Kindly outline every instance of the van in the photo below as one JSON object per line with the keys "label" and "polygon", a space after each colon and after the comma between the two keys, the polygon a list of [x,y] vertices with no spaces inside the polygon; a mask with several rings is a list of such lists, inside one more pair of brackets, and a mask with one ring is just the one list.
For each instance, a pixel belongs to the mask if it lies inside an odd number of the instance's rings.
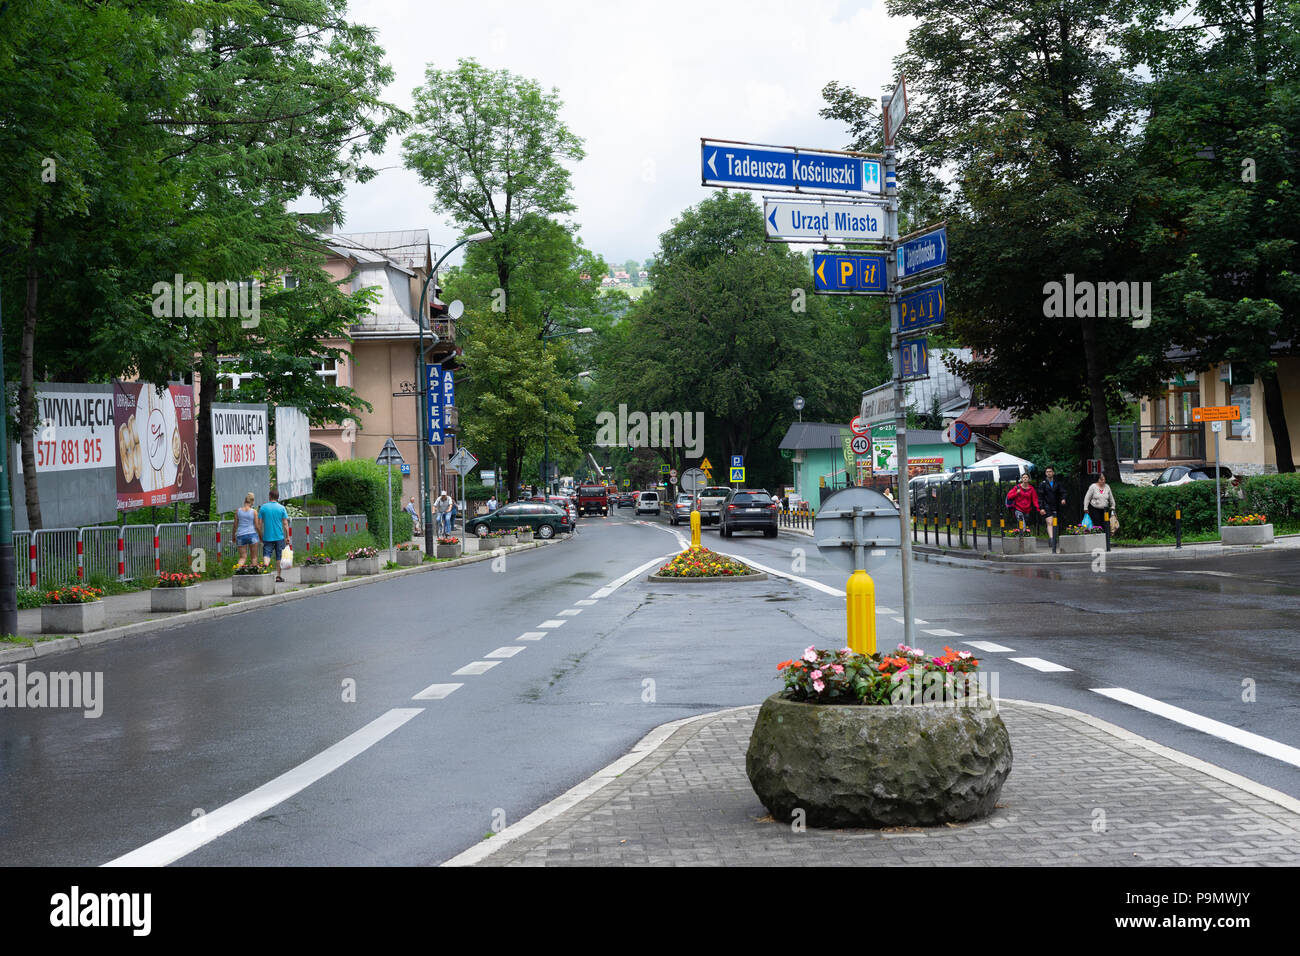
{"label": "van", "polygon": [[660,505],[658,493],[655,491],[642,491],[636,499],[635,506],[635,514],[650,513],[657,515],[660,513]]}

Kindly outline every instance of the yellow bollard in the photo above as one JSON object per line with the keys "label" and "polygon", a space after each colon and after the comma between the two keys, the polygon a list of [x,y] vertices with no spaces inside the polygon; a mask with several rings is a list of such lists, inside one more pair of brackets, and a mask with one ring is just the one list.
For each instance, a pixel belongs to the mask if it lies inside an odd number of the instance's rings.
{"label": "yellow bollard", "polygon": [[869,655],[876,652],[876,613],[874,583],[869,575],[863,570],[855,570],[846,584],[847,644],[850,649],[860,654]]}
{"label": "yellow bollard", "polygon": [[691,512],[690,518],[691,536],[691,547],[696,548],[700,547],[701,523],[701,517],[699,512],[696,510]]}

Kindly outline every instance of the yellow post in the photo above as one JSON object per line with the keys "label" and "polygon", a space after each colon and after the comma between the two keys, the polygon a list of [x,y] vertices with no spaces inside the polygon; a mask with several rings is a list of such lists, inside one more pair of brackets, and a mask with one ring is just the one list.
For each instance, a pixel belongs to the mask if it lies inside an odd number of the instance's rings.
{"label": "yellow post", "polygon": [[701,517],[698,510],[693,510],[690,516],[691,538],[691,547],[696,548],[700,547],[701,523]]}
{"label": "yellow post", "polygon": [[850,649],[860,654],[869,655],[876,652],[876,611],[874,591],[874,583],[869,575],[863,570],[855,570],[846,584],[847,644]]}

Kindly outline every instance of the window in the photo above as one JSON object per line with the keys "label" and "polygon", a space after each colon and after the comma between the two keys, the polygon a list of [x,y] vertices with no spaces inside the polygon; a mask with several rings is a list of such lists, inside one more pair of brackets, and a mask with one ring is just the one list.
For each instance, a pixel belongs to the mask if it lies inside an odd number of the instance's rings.
{"label": "window", "polygon": [[282,276],[284,289],[293,289],[297,287],[299,283],[297,277],[290,274],[286,274]]}
{"label": "window", "polygon": [[239,372],[234,370],[239,361],[235,359],[220,359],[220,366],[230,368],[230,371],[219,371],[218,376],[218,390],[238,391],[241,382],[254,379],[256,375],[251,372]]}
{"label": "window", "polygon": [[1228,404],[1239,407],[1241,420],[1228,422],[1228,439],[1242,441],[1254,441],[1253,431],[1247,423],[1252,417],[1251,385],[1242,385],[1234,384],[1229,387],[1229,395]]}
{"label": "window", "polygon": [[331,385],[337,385],[338,381],[338,363],[336,359],[331,358],[320,360],[315,363],[316,374]]}

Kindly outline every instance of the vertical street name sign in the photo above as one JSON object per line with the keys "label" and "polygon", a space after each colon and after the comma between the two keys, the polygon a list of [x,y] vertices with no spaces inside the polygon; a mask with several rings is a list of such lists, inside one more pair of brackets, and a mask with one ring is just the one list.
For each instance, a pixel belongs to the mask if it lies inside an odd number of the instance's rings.
{"label": "vertical street name sign", "polygon": [[850,196],[879,196],[883,191],[881,159],[861,154],[701,139],[701,185],[831,194]]}
{"label": "vertical street name sign", "polygon": [[426,364],[426,387],[428,406],[427,440],[430,445],[443,445],[445,441],[444,430],[442,372],[440,364]]}

